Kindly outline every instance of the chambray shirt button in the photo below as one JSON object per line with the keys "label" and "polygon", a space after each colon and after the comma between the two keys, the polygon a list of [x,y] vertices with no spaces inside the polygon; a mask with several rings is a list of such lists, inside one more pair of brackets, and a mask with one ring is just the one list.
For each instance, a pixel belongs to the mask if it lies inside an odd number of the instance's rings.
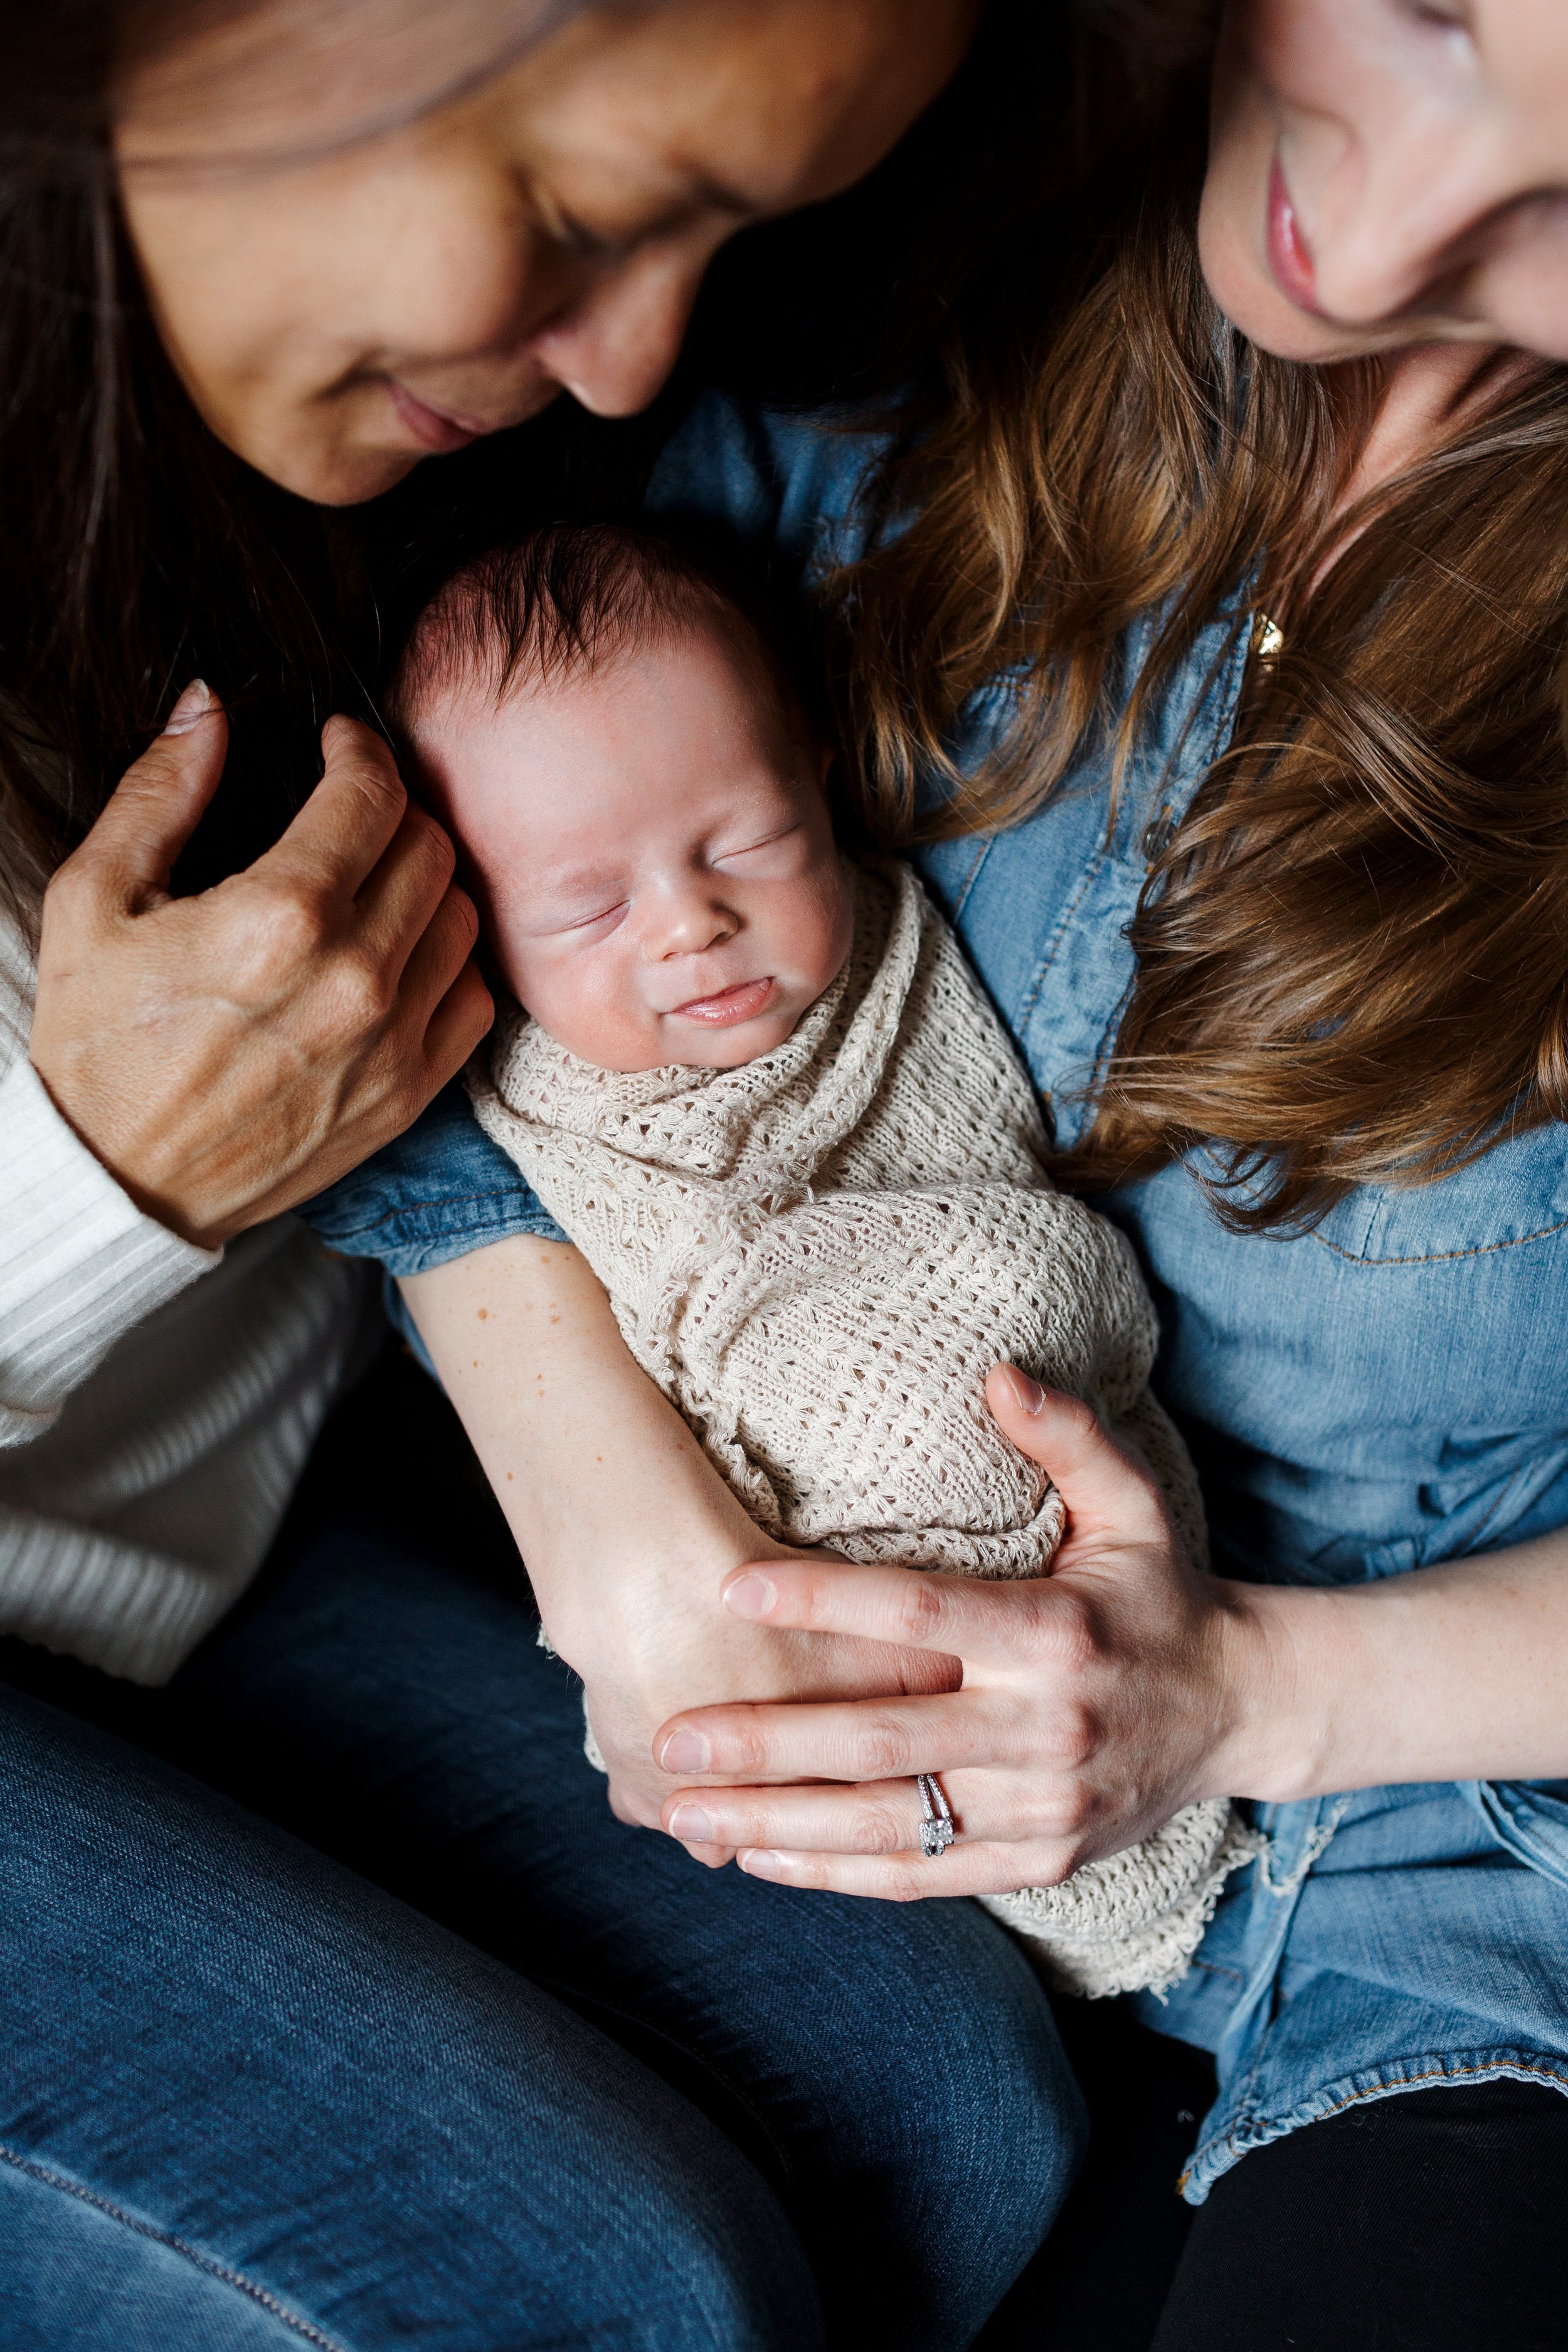
{"label": "chambray shirt button", "polygon": [[1152,866],[1163,856],[1176,830],[1176,819],[1169,806],[1165,806],[1150,821],[1142,836],[1141,848],[1145,861]]}

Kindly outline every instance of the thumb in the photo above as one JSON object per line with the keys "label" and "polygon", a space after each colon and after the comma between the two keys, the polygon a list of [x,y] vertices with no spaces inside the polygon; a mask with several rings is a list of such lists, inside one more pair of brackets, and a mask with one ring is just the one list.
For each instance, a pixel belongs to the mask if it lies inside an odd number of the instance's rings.
{"label": "thumb", "polygon": [[199,679],[187,686],[176,702],[162,733],[127,772],[69,864],[97,871],[113,898],[128,911],[143,911],[165,896],[171,869],[211,799],[223,772],[228,737],[226,716],[215,692]]}
{"label": "thumb", "polygon": [[1066,1504],[1072,1531],[1079,1537],[1100,1533],[1124,1541],[1156,1540],[1166,1531],[1166,1515],[1158,1486],[1150,1471],[1114,1441],[1090,1406],[1074,1396],[1047,1389],[1013,1365],[995,1366],[985,1382],[985,1401],[1001,1430],[1020,1451],[1045,1469]]}

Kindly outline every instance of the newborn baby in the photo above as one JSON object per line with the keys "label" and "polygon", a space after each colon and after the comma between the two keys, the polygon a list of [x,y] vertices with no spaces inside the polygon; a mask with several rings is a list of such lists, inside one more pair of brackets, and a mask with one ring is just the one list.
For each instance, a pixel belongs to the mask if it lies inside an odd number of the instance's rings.
{"label": "newborn baby", "polygon": [[[1044,1125],[1026,1077],[953,940],[906,866],[839,855],[826,796],[829,756],[766,630],[675,547],[621,529],[554,527],[460,573],[421,618],[401,671],[395,706],[431,801],[462,847],[495,966],[519,1009],[500,1018],[469,1085],[477,1113],[603,1280],[630,1351],[681,1412],[753,1518],[774,1538],[848,1556],[983,1575],[1043,1575],[1062,1530],[1060,1498],[985,1412],[982,1383],[1002,1359],[1089,1400],[1157,1469],[1190,1546],[1204,1550],[1197,1488],[1179,1438],[1148,1391],[1155,1320],[1129,1245],[1110,1225],[1047,1181]],[[1141,1847],[1082,1869],[1064,1885],[990,1898],[991,1909],[1035,1939],[1058,1980],[1090,1993],[1168,1984],[1184,1971],[1244,1841],[1224,1804],[1192,1806]]]}

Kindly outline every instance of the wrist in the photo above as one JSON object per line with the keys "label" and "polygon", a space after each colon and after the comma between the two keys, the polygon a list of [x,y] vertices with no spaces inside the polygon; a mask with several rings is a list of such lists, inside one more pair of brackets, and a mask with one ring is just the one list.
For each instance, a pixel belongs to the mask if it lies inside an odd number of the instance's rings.
{"label": "wrist", "polygon": [[730,1625],[720,1599],[723,1579],[733,1569],[775,1549],[748,1523],[743,1535],[729,1524],[727,1514],[697,1510],[679,1530],[663,1526],[606,1529],[584,1542],[581,1529],[563,1546],[531,1544],[525,1550],[530,1574],[552,1646],[586,1683],[605,1675],[619,1684],[640,1680],[691,1639],[722,1633]]}
{"label": "wrist", "polygon": [[93,1118],[93,1089],[72,1085],[70,1070],[41,1054],[36,1036],[29,1045],[28,1062],[60,1119],[142,1216],[164,1228],[179,1241],[205,1252],[218,1253],[242,1228],[238,1224],[220,1229],[205,1223],[167,1190],[147,1181],[119,1139],[105,1135],[103,1118]]}
{"label": "wrist", "polygon": [[1325,1670],[1337,1658],[1342,1673],[1353,1647],[1352,1628],[1343,1622],[1343,1594],[1224,1580],[1218,1622],[1223,1730],[1210,1759],[1207,1794],[1287,1803],[1346,1784],[1344,1759],[1340,1759],[1333,1674]]}

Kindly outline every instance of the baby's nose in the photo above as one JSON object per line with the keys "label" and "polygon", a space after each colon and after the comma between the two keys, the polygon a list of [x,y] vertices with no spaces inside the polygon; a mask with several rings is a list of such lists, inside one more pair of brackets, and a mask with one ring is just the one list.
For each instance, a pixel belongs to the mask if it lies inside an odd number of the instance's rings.
{"label": "baby's nose", "polygon": [[704,951],[731,938],[740,928],[739,918],[721,902],[698,890],[685,892],[661,910],[651,943],[663,961]]}

